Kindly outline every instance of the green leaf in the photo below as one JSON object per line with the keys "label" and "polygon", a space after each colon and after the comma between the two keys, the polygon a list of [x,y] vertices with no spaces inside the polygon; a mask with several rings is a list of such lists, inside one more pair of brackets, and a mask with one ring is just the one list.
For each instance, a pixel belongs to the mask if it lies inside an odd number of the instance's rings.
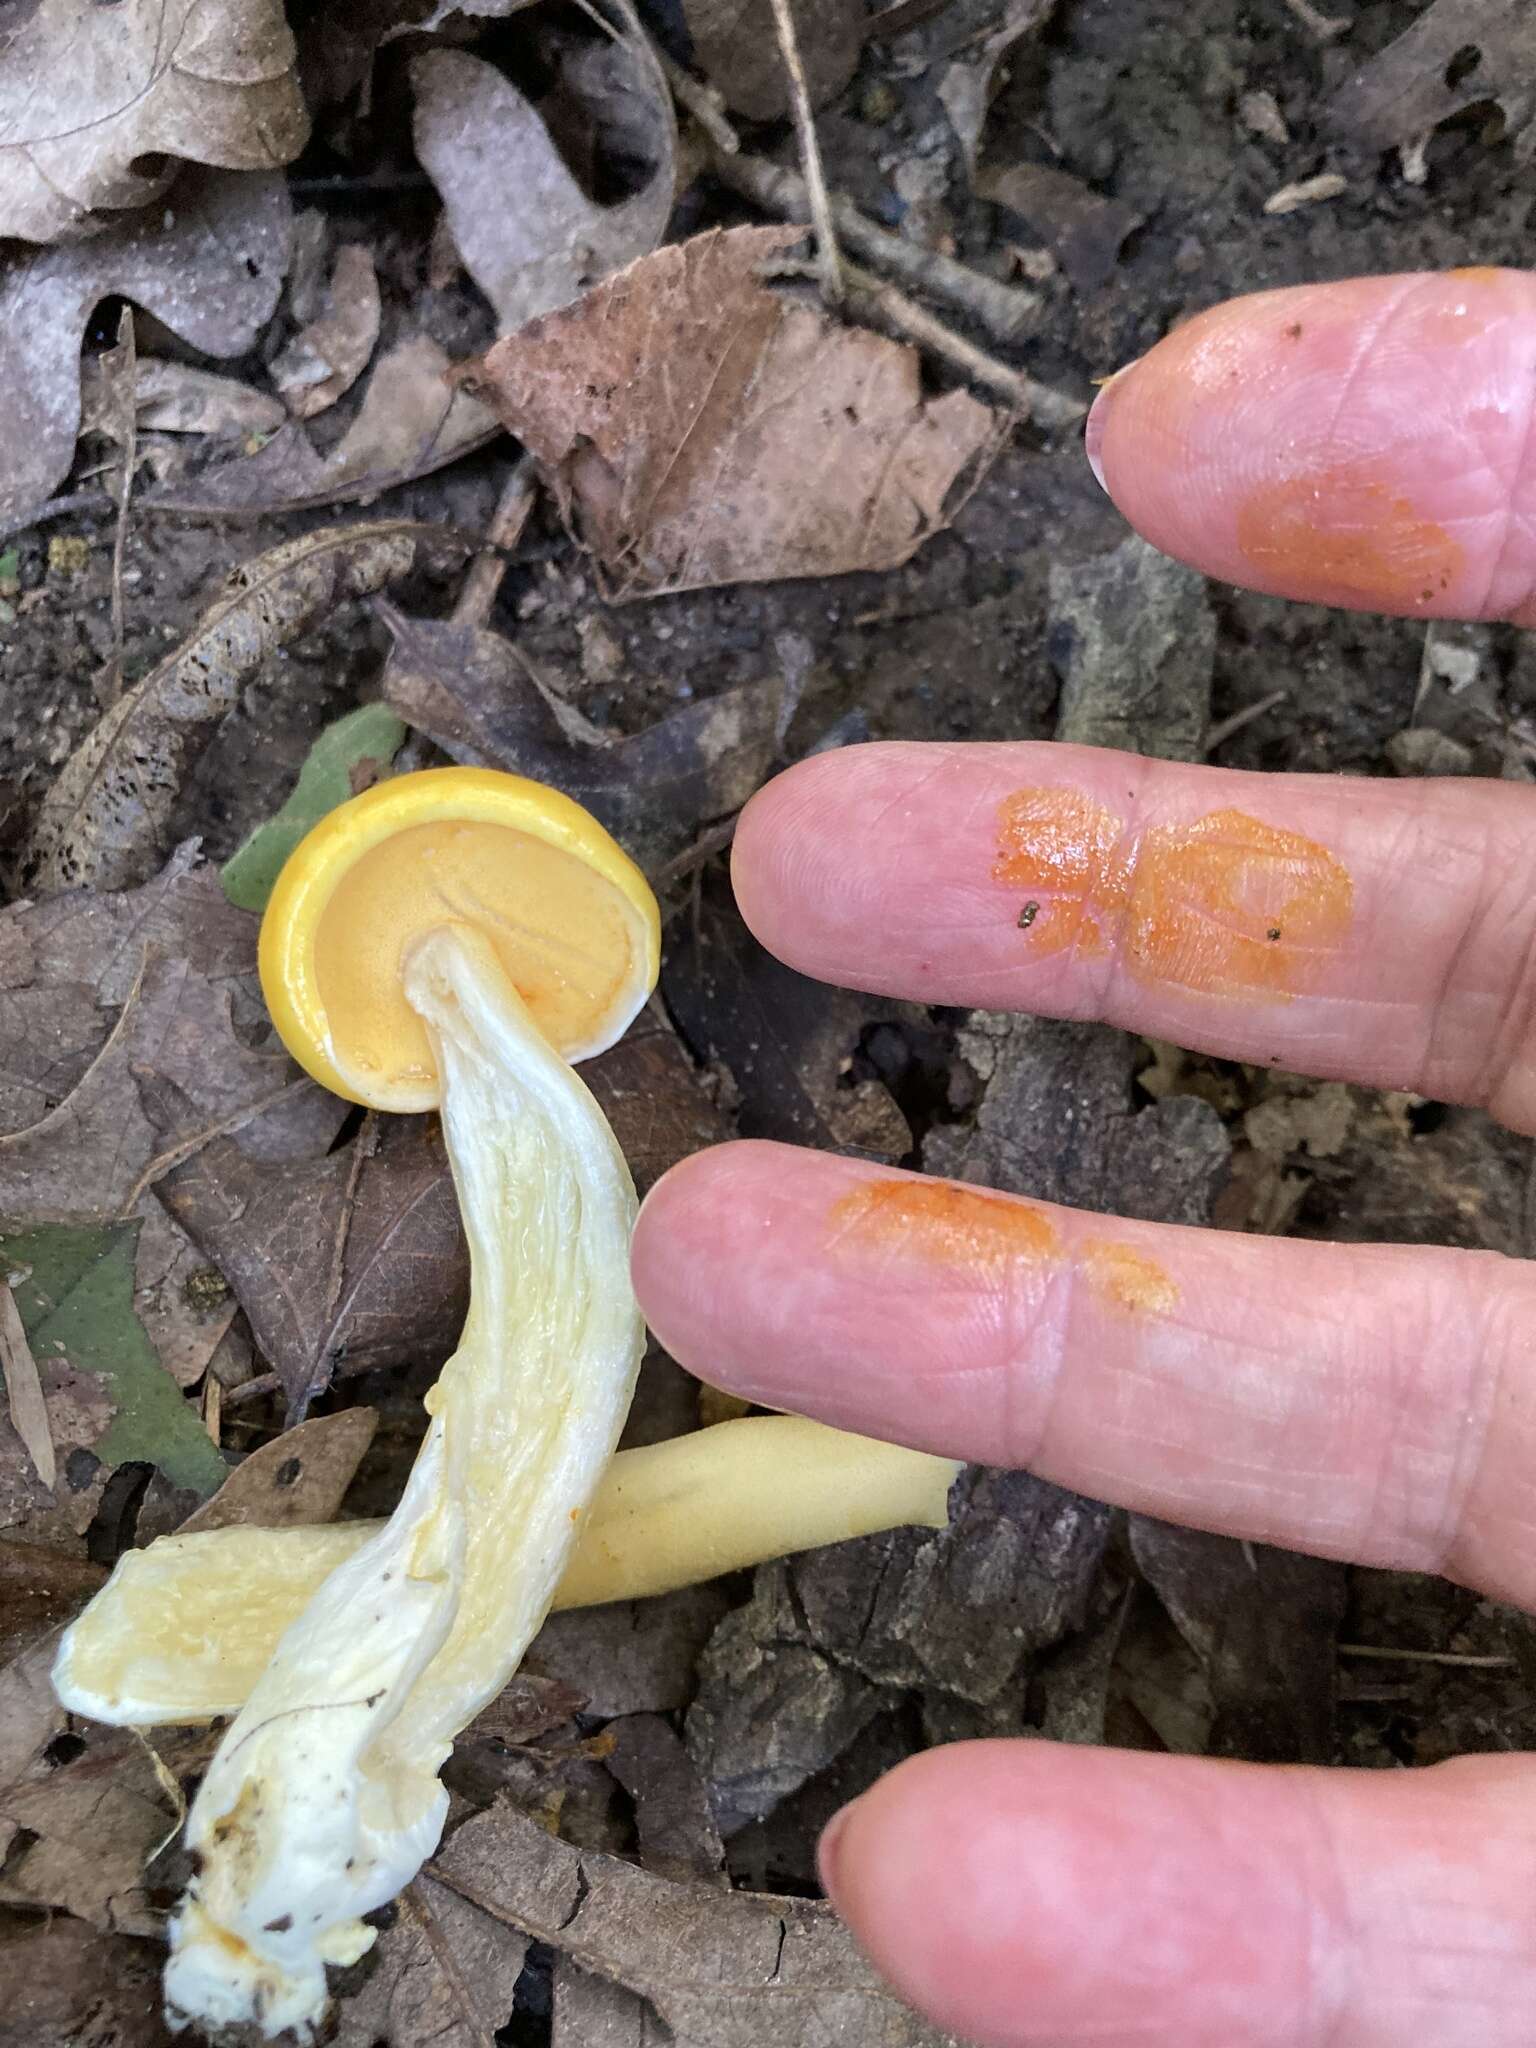
{"label": "green leaf", "polygon": [[237,907],[254,911],[264,910],[280,870],[298,842],[322,817],[379,777],[404,741],[405,725],[385,705],[374,704],[352,711],[326,728],[312,746],[293,790],[278,814],[256,828],[220,871],[225,894]]}
{"label": "green leaf", "polygon": [[98,1376],[117,1413],[93,1449],[110,1466],[139,1460],[157,1465],[172,1484],[207,1496],[223,1482],[228,1469],[193,1408],[160,1361],[133,1307],[137,1221],[90,1226],[0,1224],[0,1271],[11,1277],[14,1295],[32,1349],[39,1359],[64,1356],[76,1369]]}

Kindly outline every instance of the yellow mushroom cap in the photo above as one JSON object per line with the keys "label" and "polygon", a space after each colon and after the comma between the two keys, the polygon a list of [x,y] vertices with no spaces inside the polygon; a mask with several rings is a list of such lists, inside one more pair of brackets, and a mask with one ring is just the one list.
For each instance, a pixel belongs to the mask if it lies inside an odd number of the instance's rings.
{"label": "yellow mushroom cap", "polygon": [[271,1015],[288,1050],[313,1078],[349,1100],[396,1112],[435,1108],[440,1086],[426,1029],[403,995],[403,969],[408,952],[427,932],[451,924],[470,925],[488,940],[544,1037],[570,1062],[601,1052],[620,1036],[655,986],[659,960],[659,913],[644,875],[596,820],[576,802],[545,784],[493,770],[451,766],[385,780],[330,813],[298,845],[282,870],[263,919],[259,957],[262,986]]}

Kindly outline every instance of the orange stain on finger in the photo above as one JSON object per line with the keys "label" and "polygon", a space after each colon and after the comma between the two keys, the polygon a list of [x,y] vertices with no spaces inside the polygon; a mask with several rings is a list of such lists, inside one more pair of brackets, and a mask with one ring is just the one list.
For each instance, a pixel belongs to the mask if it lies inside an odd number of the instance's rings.
{"label": "orange stain on finger", "polygon": [[998,844],[992,875],[1025,897],[1017,922],[1031,933],[1032,951],[1051,955],[1068,949],[1090,956],[1104,952],[1108,941],[1106,921],[1113,918],[1127,881],[1122,845],[1124,824],[1103,806],[1073,789],[1025,788],[1007,797],[1000,808]]}
{"label": "orange stain on finger", "polygon": [[830,1217],[837,1245],[924,1258],[984,1271],[1017,1262],[1039,1263],[1054,1258],[1060,1250],[1059,1233],[1048,1215],[1029,1204],[948,1182],[894,1179],[863,1182],[834,1203]]}
{"label": "orange stain on finger", "polygon": [[1170,1312],[1179,1299],[1179,1290],[1169,1274],[1156,1261],[1127,1244],[1105,1239],[1089,1238],[1080,1246],[1079,1263],[1095,1293],[1113,1306],[1131,1314]]}
{"label": "orange stain on finger", "polygon": [[1441,597],[1463,565],[1463,551],[1441,526],[1421,516],[1410,499],[1357,463],[1343,463],[1310,470],[1254,489],[1238,505],[1236,540],[1243,555],[1268,578],[1303,592],[1314,601],[1417,606]]}
{"label": "orange stain on finger", "polygon": [[1206,994],[1247,999],[1287,1000],[1307,988],[1350,927],[1354,890],[1344,866],[1322,846],[1297,833],[1270,826],[1238,810],[1226,808],[1185,826],[1158,828],[1146,834],[1136,867],[1126,920],[1126,953],[1129,965],[1141,978]]}
{"label": "orange stain on finger", "polygon": [[993,878],[1025,901],[1015,918],[1033,955],[1049,956],[1067,949],[1087,958],[1118,945],[1129,971],[1149,983],[1178,986],[1200,994],[1258,1001],[1284,1001],[1312,986],[1353,921],[1353,886],[1344,865],[1319,843],[1228,807],[1188,824],[1154,828],[1135,844],[1123,820],[1077,790],[1032,788],[1014,792],[1001,804]]}

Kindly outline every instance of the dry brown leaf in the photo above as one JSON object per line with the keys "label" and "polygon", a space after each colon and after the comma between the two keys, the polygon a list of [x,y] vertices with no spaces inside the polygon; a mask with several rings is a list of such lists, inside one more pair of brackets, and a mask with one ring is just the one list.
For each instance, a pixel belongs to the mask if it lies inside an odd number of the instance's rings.
{"label": "dry brown leaf", "polygon": [[541,466],[567,520],[595,555],[610,593],[630,597],[728,583],[892,567],[944,525],[958,493],[981,472],[999,445],[1004,423],[965,392],[923,398],[916,352],[769,291],[760,273],[800,236],[796,228],[740,228],[703,234],[645,257],[565,311],[549,314],[498,342],[468,373]]}
{"label": "dry brown leaf", "polygon": [[106,1937],[79,1921],[57,1916],[0,1928],[0,2048],[175,2048],[176,2040],[164,2026],[161,1982],[163,1951],[159,1946],[123,1937]]}
{"label": "dry brown leaf", "polygon": [[[731,110],[754,122],[778,119],[790,110],[788,79],[770,0],[683,0],[682,10],[692,44],[693,58]],[[815,6],[799,0],[794,9],[797,41],[813,108],[825,105],[840,93],[854,74],[867,30],[867,12],[861,0],[823,0]]]}
{"label": "dry brown leaf", "polygon": [[446,1356],[462,1322],[468,1294],[467,1251],[439,1127],[434,1119],[393,1117],[365,1127],[351,1145],[317,1159],[265,1167],[232,1139],[215,1140],[163,1178],[157,1192],[176,1220],[223,1272],[247,1313],[258,1347],[287,1391],[289,1420],[299,1421],[343,1361],[351,1371]]}
{"label": "dry brown leaf", "polygon": [[232,590],[208,611],[188,639],[111,709],[68,762],[42,803],[31,845],[27,880],[46,893],[84,882],[99,890],[121,889],[146,879],[166,854],[170,818],[184,778],[211,736],[213,728],[266,658],[349,599],[375,591],[418,564],[427,549],[463,549],[442,530],[405,519],[316,530],[245,563],[235,573]]}
{"label": "dry brown leaf", "polygon": [[1042,28],[1054,12],[1058,0],[1007,0],[1000,17],[980,38],[965,45],[962,53],[947,64],[935,88],[956,135],[968,171],[974,179],[982,135],[995,91],[997,67],[1016,42]]}
{"label": "dry brown leaf", "polygon": [[411,62],[416,153],[443,196],[450,229],[464,266],[491,302],[503,333],[570,301],[594,283],[659,244],[672,207],[676,183],[676,129],[670,93],[654,54],[625,0],[607,0],[620,25],[613,43],[575,45],[562,69],[563,82],[590,121],[617,92],[640,130],[653,173],[639,194],[613,205],[598,204],[584,193],[535,107],[494,66],[464,51],[431,50]]}
{"label": "dry brown leaf", "polygon": [[528,1943],[527,1938],[423,1873],[400,1896],[391,1921],[364,1967],[367,1977],[355,1995],[341,1997],[330,2048],[493,2048],[511,2019]]}
{"label": "dry brown leaf", "polygon": [[[0,1661],[11,1658],[40,1635],[66,1623],[106,1579],[104,1567],[45,1545],[0,1538]],[[0,1711],[5,1707],[4,1689],[0,1687]]]}
{"label": "dry brown leaf", "polygon": [[638,1714],[613,1720],[603,1732],[612,1745],[605,1764],[634,1802],[636,1828],[642,1865],[653,1874],[682,1883],[697,1881],[728,1891],[724,1847],[709,1804],[706,1788],[690,1755],[669,1720],[657,1714]]}
{"label": "dry brown leaf", "polygon": [[829,1907],[818,1902],[671,1883],[610,1856],[574,1849],[510,1806],[502,1805],[462,1826],[428,1867],[429,1874],[504,1923],[552,1945],[581,1966],[646,1997],[672,2032],[673,2048],[764,2048],[767,2043],[794,2042],[798,2048],[831,2048],[835,2042],[878,2042],[881,2048],[936,2048],[948,2039],[909,2012],[876,1974]]}
{"label": "dry brown leaf", "polygon": [[340,441],[322,457],[299,424],[289,421],[256,453],[232,457],[198,475],[192,484],[180,482],[146,495],[146,502],[185,513],[271,513],[359,500],[447,465],[500,432],[493,415],[466,392],[450,386],[448,357],[436,342],[420,334],[398,342],[381,356],[370,377],[359,411]]}
{"label": "dry brown leaf", "polygon": [[[182,160],[240,170],[270,170],[296,157],[308,136],[308,122],[294,70],[295,49],[279,0],[229,0],[211,9],[199,0],[121,0],[107,8],[92,0],[38,0],[35,6],[12,13],[0,54],[0,235],[44,244],[90,234],[109,223],[101,215],[144,206],[165,191]],[[167,158],[162,169],[148,170],[148,159]]]}
{"label": "dry brown leaf", "polygon": [[640,733],[625,738],[577,738],[505,637],[487,628],[413,619],[388,606],[379,608],[396,641],[383,681],[387,702],[457,761],[498,767],[552,782],[594,812],[639,863],[653,874],[694,842],[702,826],[736,811],[765,779],[777,756],[798,698],[798,676],[788,675],[745,684],[679,710]]}
{"label": "dry brown leaf", "polygon": [[[47,496],[70,467],[80,420],[80,339],[91,311],[101,300],[116,293],[145,308],[198,350],[223,358],[247,351],[277,303],[286,261],[291,215],[286,183],[278,176],[191,171],[177,184],[172,203],[113,224],[87,246],[16,252],[0,263],[0,390],[5,393],[6,431],[0,455],[0,521],[13,521]],[[91,10],[107,19],[110,9]]]}
{"label": "dry brown leaf", "polygon": [[985,162],[975,180],[977,193],[1017,215],[1055,254],[1076,291],[1085,296],[1098,290],[1114,272],[1122,243],[1144,217],[1121,202],[1097,192],[1071,174],[1051,166],[1027,162]]}
{"label": "dry brown leaf", "polygon": [[[166,359],[139,356],[136,367],[134,396],[138,430],[185,434],[268,434],[288,418],[287,409],[275,398],[240,381]],[[105,430],[105,395],[99,357],[87,357],[81,365],[81,433]]]}
{"label": "dry brown leaf", "polygon": [[1491,100],[1502,109],[1507,131],[1529,143],[1536,131],[1536,0],[1433,0],[1408,29],[1336,89],[1323,107],[1325,129],[1364,148],[1380,150],[1420,140],[1439,124],[1468,107]]}
{"label": "dry brown leaf", "polygon": [[351,388],[366,367],[378,339],[381,317],[380,293],[372,256],[364,245],[347,242],[337,251],[325,307],[318,317],[304,326],[271,364],[272,379],[294,418],[308,419],[325,410]]}
{"label": "dry brown leaf", "polygon": [[377,1430],[378,1416],[372,1409],[355,1408],[305,1421],[248,1455],[211,1499],[204,1503],[182,1524],[178,1534],[239,1525],[269,1528],[321,1524],[337,1519],[344,1496]]}

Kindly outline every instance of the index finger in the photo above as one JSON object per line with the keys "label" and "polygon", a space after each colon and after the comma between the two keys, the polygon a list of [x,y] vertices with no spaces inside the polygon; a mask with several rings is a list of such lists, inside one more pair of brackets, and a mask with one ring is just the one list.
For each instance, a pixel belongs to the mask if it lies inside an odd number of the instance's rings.
{"label": "index finger", "polygon": [[1212,576],[1281,596],[1400,615],[1498,619],[1536,626],[1536,274],[1506,269],[1480,268],[1360,279],[1264,292],[1226,302],[1187,321],[1104,387],[1087,424],[1088,459],[1120,510],[1156,546]]}

